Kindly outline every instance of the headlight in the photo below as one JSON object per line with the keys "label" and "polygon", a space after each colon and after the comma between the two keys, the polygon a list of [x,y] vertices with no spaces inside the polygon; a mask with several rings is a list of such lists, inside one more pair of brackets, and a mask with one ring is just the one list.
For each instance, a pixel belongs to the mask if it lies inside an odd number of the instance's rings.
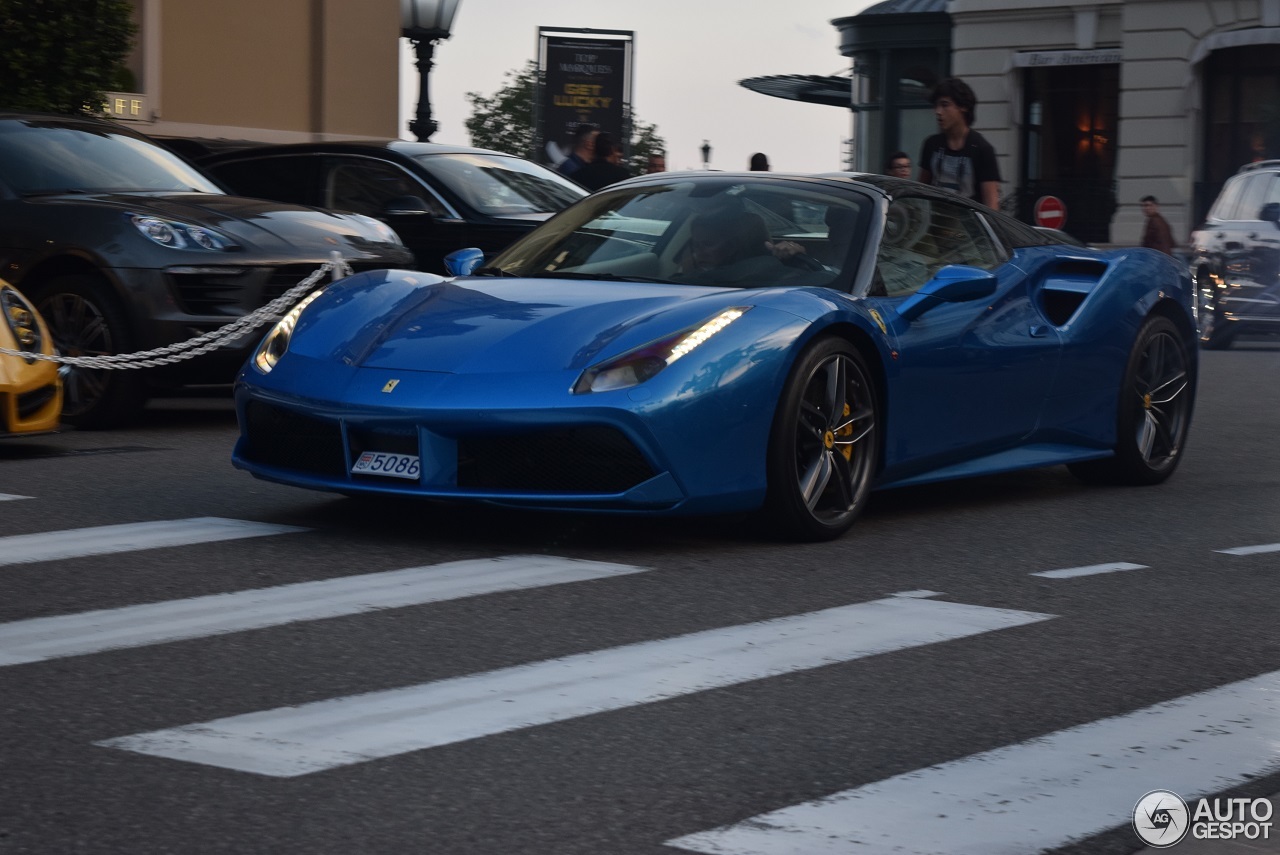
{"label": "headlight", "polygon": [[726,310],[702,324],[637,348],[584,371],[571,389],[574,394],[609,391],[634,386],[644,382],[712,337],[744,314],[750,307],[734,307]]}
{"label": "headlight", "polygon": [[201,249],[215,251],[226,249],[233,243],[227,238],[209,229],[153,216],[131,215],[132,222],[142,234],[159,245],[179,249]]}
{"label": "headlight", "polygon": [[294,328],[301,314],[324,290],[320,289],[309,294],[293,307],[270,331],[259,346],[253,358],[253,364],[263,374],[269,373],[288,349]]}
{"label": "headlight", "polygon": [[[44,338],[34,308],[16,289],[3,285],[0,289],[0,310],[20,350],[35,353],[43,352]],[[33,362],[34,358],[28,357],[27,362]]]}

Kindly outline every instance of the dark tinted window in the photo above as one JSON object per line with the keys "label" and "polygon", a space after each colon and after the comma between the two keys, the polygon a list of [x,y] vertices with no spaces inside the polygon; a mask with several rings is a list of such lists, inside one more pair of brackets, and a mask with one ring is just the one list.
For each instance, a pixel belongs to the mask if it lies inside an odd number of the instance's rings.
{"label": "dark tinted window", "polygon": [[316,193],[319,158],[312,156],[270,156],[215,164],[209,170],[234,193],[238,195],[316,206],[322,205]]}
{"label": "dark tinted window", "polygon": [[326,160],[325,206],[339,210],[350,211],[381,218],[391,200],[412,197],[420,199],[432,214],[439,217],[450,216],[448,211],[421,181],[397,165],[360,157],[333,157]]}

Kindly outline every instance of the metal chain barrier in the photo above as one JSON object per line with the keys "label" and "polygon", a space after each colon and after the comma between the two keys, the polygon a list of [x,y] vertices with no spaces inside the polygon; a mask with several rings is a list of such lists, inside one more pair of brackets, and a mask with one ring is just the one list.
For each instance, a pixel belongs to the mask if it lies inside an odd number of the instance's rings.
{"label": "metal chain barrier", "polygon": [[207,353],[237,340],[263,324],[277,320],[327,274],[331,273],[334,281],[353,274],[353,270],[338,252],[333,252],[331,261],[325,263],[297,285],[255,311],[219,328],[185,341],[146,351],[124,354],[72,357],[25,352],[0,347],[0,354],[87,368],[106,369],[137,369],[175,363]]}

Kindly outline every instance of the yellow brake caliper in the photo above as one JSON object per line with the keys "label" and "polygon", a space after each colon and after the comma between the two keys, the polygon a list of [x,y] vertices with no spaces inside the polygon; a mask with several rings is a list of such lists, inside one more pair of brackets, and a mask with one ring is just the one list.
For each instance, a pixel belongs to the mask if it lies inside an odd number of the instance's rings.
{"label": "yellow brake caliper", "polygon": [[[847,401],[844,406],[844,410],[843,415],[847,422],[844,427],[839,430],[838,435],[846,437],[853,435],[853,427],[852,423],[847,421],[851,413],[851,407]],[[847,444],[841,447],[841,452],[847,461],[851,460],[852,452],[853,448],[852,444]]]}

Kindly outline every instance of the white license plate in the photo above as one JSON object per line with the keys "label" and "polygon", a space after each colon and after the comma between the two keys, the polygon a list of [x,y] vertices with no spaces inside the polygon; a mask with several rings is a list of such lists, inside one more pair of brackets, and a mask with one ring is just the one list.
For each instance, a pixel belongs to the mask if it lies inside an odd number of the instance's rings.
{"label": "white license plate", "polygon": [[365,451],[354,463],[351,470],[352,474],[375,475],[415,480],[419,479],[421,468],[420,460],[417,455],[398,453]]}

